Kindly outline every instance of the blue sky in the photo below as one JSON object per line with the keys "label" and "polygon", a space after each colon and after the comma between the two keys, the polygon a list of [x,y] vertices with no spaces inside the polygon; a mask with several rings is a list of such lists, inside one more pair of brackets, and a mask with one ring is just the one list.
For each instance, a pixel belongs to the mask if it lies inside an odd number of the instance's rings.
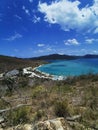
{"label": "blue sky", "polygon": [[20,57],[32,57],[50,54],[57,53],[62,54],[77,55],[94,54],[98,54],[98,0],[80,0],[82,1],[76,0],[24,0],[0,0],[0,54],[2,55],[6,55]]}

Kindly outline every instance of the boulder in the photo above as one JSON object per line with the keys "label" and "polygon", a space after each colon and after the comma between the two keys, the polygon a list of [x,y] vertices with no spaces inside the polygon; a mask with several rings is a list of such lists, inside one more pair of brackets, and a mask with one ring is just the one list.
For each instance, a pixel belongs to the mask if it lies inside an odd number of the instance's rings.
{"label": "boulder", "polygon": [[3,123],[4,123],[4,118],[0,116],[0,124]]}
{"label": "boulder", "polygon": [[34,130],[72,130],[64,119],[65,118],[57,118],[55,119],[49,120],[41,122],[39,122],[31,129]]}
{"label": "boulder", "polygon": [[5,77],[10,77],[17,76],[19,74],[19,70],[15,69],[11,71],[10,71],[5,74]]}

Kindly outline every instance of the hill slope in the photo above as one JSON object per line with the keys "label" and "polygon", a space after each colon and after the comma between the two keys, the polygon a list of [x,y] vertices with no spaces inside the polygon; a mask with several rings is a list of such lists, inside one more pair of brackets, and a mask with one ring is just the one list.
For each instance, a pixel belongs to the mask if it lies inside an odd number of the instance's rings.
{"label": "hill slope", "polygon": [[41,62],[42,61],[38,62],[40,61],[33,61],[29,59],[25,59],[13,57],[0,55],[0,73],[4,72],[14,69],[18,68],[16,69],[19,69],[20,68],[32,66],[33,67],[34,65],[34,67],[39,65]]}

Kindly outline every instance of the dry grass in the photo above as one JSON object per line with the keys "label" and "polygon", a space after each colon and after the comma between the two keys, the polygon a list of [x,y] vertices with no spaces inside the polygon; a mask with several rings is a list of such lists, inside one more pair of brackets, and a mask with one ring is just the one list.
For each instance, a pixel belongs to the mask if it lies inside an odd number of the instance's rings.
{"label": "dry grass", "polygon": [[[86,125],[90,126],[94,124],[94,122],[97,122],[98,118],[98,90],[98,76],[90,76],[92,75],[84,77],[79,77],[64,81],[56,81],[36,79],[32,79],[33,81],[33,83],[30,87],[28,84],[21,86],[23,85],[20,85],[20,81],[22,81],[21,84],[27,81],[26,76],[24,79],[24,77],[19,80],[19,84],[18,91],[14,90],[12,95],[10,97],[6,95],[2,95],[4,96],[6,100],[10,101],[11,105],[14,106],[19,104],[22,103],[33,104],[29,107],[30,111],[28,113],[28,120],[31,122],[35,122],[39,120],[43,120],[50,119],[60,116],[62,116],[66,118],[67,116],[82,115],[81,120],[80,119],[78,123],[82,123],[81,124],[86,126]],[[5,105],[5,103],[3,107],[1,102],[0,104],[1,108],[4,108]]]}

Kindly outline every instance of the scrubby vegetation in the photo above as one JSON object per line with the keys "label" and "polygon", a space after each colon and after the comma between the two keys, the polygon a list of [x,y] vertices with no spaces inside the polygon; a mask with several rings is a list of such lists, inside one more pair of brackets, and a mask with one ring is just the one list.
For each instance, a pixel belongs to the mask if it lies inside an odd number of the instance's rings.
{"label": "scrubby vegetation", "polygon": [[[98,75],[93,75],[89,74],[89,75],[82,76],[70,78],[70,77],[64,81],[54,81],[50,80],[33,78],[33,79],[21,76],[11,80],[12,79],[7,79],[2,82],[0,82],[0,87],[1,97],[0,102],[0,112],[3,117],[6,121],[6,125],[16,125],[20,123],[31,122],[36,122],[40,120],[52,119],[53,118],[58,117],[71,118],[76,115],[80,115],[81,118],[77,121],[78,125],[81,124],[86,127],[88,128],[95,127],[96,129],[98,122]],[[77,129],[75,125],[75,124],[71,126],[76,130]],[[6,93],[4,88],[4,87],[6,88]],[[2,112],[1,110],[3,110],[6,112]],[[8,93],[10,92],[11,94]]]}

